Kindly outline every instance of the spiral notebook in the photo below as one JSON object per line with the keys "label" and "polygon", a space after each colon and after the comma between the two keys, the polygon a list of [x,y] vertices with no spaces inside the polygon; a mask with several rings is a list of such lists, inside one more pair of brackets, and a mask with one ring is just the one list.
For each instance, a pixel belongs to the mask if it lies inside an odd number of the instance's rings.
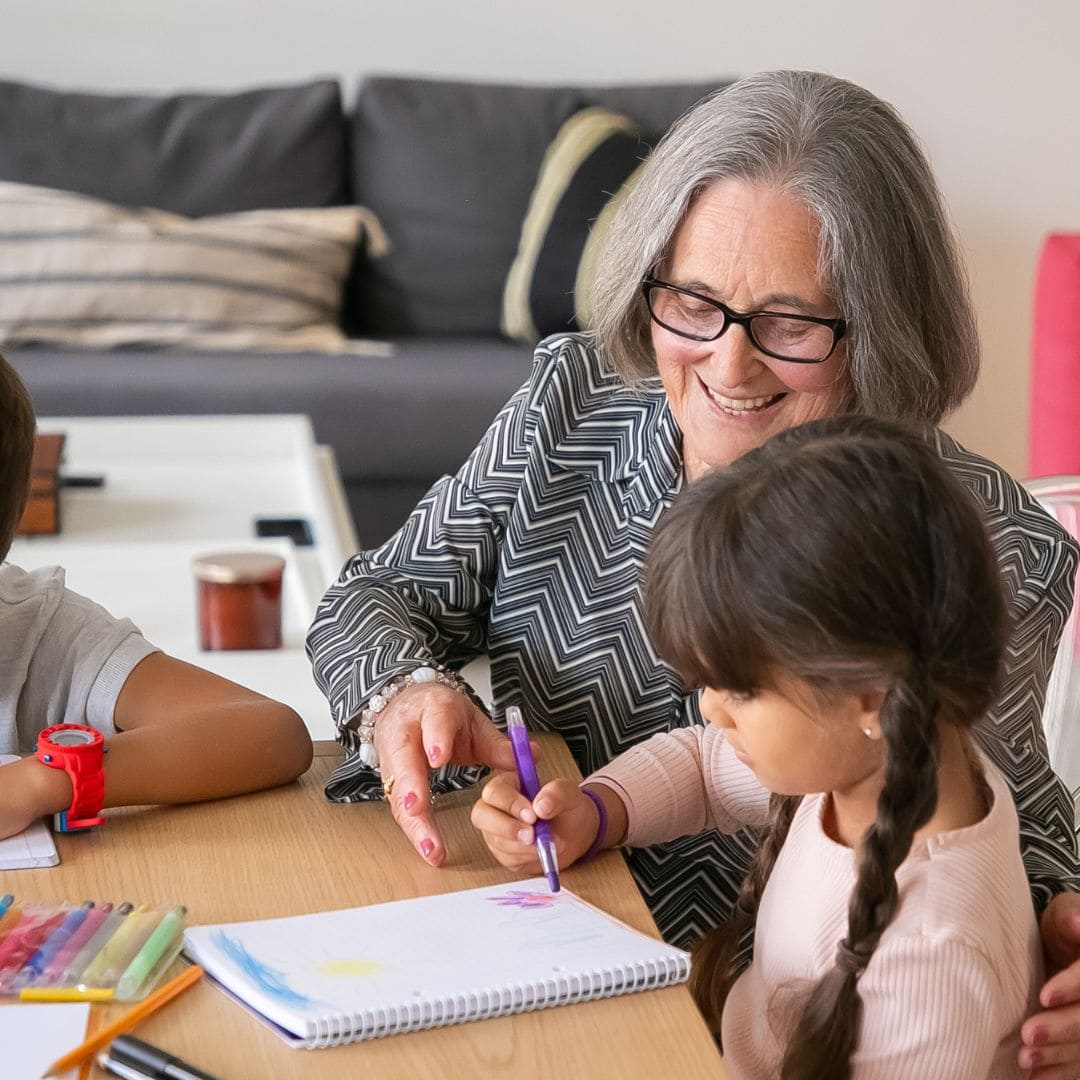
{"label": "spiral notebook", "polygon": [[689,975],[689,954],[636,931],[565,890],[552,895],[542,877],[516,883],[310,915],[240,923],[191,927],[185,933],[185,951],[227,992],[273,1026],[292,1045],[315,1048],[650,989],[684,981]]}

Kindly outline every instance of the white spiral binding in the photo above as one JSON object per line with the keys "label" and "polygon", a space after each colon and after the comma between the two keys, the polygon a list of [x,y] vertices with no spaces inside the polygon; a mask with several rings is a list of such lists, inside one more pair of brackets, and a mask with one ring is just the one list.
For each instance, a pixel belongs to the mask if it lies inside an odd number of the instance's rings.
{"label": "white spiral binding", "polygon": [[348,1017],[321,1017],[311,1021],[307,1040],[302,1043],[305,1048],[315,1049],[384,1036],[496,1017],[655,988],[684,981],[689,975],[690,966],[687,958],[681,956],[647,961],[622,968],[604,968],[546,979],[538,984],[515,983],[495,988],[485,988],[434,1001],[416,1000],[396,1005],[389,1005]]}

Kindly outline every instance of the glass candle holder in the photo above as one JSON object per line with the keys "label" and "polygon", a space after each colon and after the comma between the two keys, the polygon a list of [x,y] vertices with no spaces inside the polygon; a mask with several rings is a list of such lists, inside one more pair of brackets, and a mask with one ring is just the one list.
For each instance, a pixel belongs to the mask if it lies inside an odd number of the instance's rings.
{"label": "glass candle holder", "polygon": [[286,560],[277,555],[239,552],[212,554],[196,558],[192,564],[197,586],[200,640],[202,650],[252,650],[280,648],[282,643],[282,577]]}

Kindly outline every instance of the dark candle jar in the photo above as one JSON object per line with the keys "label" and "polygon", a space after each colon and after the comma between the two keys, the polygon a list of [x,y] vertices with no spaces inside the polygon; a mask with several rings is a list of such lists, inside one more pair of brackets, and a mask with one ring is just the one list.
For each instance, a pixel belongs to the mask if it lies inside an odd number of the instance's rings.
{"label": "dark candle jar", "polygon": [[281,600],[284,559],[275,555],[259,553],[220,553],[195,558],[193,568],[197,584],[200,640],[202,650],[245,650],[281,648]]}

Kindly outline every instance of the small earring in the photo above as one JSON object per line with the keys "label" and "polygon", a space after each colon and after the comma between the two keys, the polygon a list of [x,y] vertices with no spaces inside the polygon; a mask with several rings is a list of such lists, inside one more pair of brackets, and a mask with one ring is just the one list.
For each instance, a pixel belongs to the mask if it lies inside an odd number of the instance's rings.
{"label": "small earring", "polygon": [[866,726],[861,729],[863,733],[868,739],[873,738],[873,731],[870,726]]}

